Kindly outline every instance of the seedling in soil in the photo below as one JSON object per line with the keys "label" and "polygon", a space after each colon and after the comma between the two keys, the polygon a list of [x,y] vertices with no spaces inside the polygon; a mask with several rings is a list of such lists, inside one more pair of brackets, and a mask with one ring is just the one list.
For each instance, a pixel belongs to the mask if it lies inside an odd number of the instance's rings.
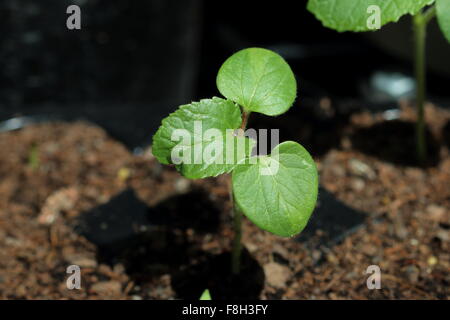
{"label": "seedling in soil", "polygon": [[247,123],[251,113],[255,111],[272,117],[286,112],[292,105],[296,97],[297,85],[293,72],[282,57],[271,51],[259,48],[249,48],[236,53],[226,60],[217,74],[217,87],[224,98],[215,97],[180,106],[176,111],[163,120],[162,124],[154,136],[152,150],[155,157],[163,164],[174,164],[177,170],[186,177],[192,179],[212,177],[227,173],[233,174],[230,192],[233,208],[235,238],[233,243],[232,260],[232,272],[237,275],[240,269],[242,213],[262,229],[283,237],[295,236],[304,229],[315,206],[318,192],[318,175],[314,161],[306,149],[296,142],[288,141],[277,145],[269,155],[251,155],[256,142],[248,137]]}
{"label": "seedling in soil", "polygon": [[415,44],[415,51],[414,55],[417,90],[416,96],[417,106],[416,144],[418,162],[423,164],[426,160],[427,154],[427,149],[425,135],[424,105],[426,97],[426,57],[425,53],[426,39],[426,29],[429,22],[437,15],[439,26],[447,40],[450,42],[450,0],[357,0],[309,0],[307,6],[308,10],[312,12],[326,27],[342,32],[347,31],[359,32],[368,31],[373,31],[373,24],[370,16],[377,13],[371,10],[375,7],[379,9],[379,17],[380,27],[390,22],[396,22],[403,16],[408,14],[413,15],[413,21]]}

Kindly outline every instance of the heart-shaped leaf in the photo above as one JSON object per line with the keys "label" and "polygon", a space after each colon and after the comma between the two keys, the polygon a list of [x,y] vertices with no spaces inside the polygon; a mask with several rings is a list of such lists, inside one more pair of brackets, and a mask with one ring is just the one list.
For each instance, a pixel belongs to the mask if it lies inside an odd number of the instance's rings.
{"label": "heart-shaped leaf", "polygon": [[322,22],[324,26],[341,32],[346,31],[369,31],[370,29],[367,22],[371,15],[368,9],[376,5],[380,10],[381,20],[381,26],[391,22],[396,22],[404,15],[409,14],[414,15],[427,5],[431,4],[436,0],[309,0],[307,6],[308,10],[314,14],[318,20]]}
{"label": "heart-shaped leaf", "polygon": [[292,105],[296,96],[296,81],[293,73],[289,66],[281,56],[269,50],[260,48],[250,48],[239,51],[226,60],[218,72],[217,81],[217,86],[222,95],[231,100],[239,104],[247,110],[262,113],[268,115],[278,115],[287,111]]}
{"label": "heart-shaped leaf", "polygon": [[448,0],[436,0],[436,4],[437,16],[440,28],[444,34],[444,35],[449,43],[450,41],[450,1]]}
{"label": "heart-shaped leaf", "polygon": [[237,166],[233,172],[232,180],[235,200],[238,206],[247,217],[259,227],[280,236],[292,236],[301,232],[306,225],[314,209],[318,193],[318,175],[314,161],[308,152],[296,142],[289,141],[281,144],[274,148],[270,156],[259,156],[257,164],[246,164]]}
{"label": "heart-shaped leaf", "polygon": [[229,172],[235,167],[237,163],[249,156],[256,141],[242,136],[237,136],[233,134],[234,129],[238,129],[242,121],[240,108],[231,101],[216,97],[180,106],[178,110],[163,119],[161,126],[153,137],[152,153],[162,164],[175,164],[178,171],[186,177],[192,179],[210,177]]}

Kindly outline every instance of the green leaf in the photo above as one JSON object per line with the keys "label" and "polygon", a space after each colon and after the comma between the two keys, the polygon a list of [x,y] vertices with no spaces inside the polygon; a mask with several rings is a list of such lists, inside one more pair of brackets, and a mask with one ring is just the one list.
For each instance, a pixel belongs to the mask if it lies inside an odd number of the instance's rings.
{"label": "green leaf", "polygon": [[440,28],[444,34],[448,42],[450,42],[450,0],[436,0],[436,3],[437,17]]}
{"label": "green leaf", "polygon": [[431,4],[436,0],[308,0],[307,9],[315,15],[317,19],[321,21],[324,26],[341,32],[348,31],[354,31],[358,32],[372,30],[368,27],[367,22],[372,13],[368,12],[369,7],[375,5],[380,8],[381,18],[381,26],[391,22],[397,22],[403,16],[407,14],[414,15],[427,5]]}
{"label": "green leaf", "polygon": [[[153,137],[152,153],[162,164],[175,164],[178,171],[187,178],[195,179],[214,176],[231,171],[239,161],[249,156],[256,141],[243,137],[234,135],[233,130],[240,127],[242,121],[240,108],[230,101],[216,97],[180,106],[178,110],[163,119],[161,126]],[[205,158],[206,154],[210,158]]]}
{"label": "green leaf", "polygon": [[210,293],[208,289],[206,289],[202,294],[200,298],[200,300],[212,300]]}
{"label": "green leaf", "polygon": [[296,96],[296,81],[293,73],[289,66],[281,56],[269,50],[260,48],[250,48],[239,51],[226,60],[219,70],[217,77],[217,86],[222,95],[231,100],[239,104],[247,110],[261,113],[272,116],[281,114],[287,111],[292,105]]}
{"label": "green leaf", "polygon": [[314,209],[318,193],[318,175],[314,161],[308,152],[296,142],[289,141],[281,144],[274,148],[270,156],[259,156],[257,164],[246,164],[237,166],[233,172],[232,182],[235,200],[238,206],[247,217],[259,227],[280,236],[292,236],[301,232],[306,225]]}

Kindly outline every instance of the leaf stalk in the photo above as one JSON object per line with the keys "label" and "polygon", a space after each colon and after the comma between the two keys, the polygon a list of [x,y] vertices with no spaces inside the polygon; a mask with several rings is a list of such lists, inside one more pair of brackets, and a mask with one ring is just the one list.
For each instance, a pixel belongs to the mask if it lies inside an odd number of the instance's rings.
{"label": "leaf stalk", "polygon": [[417,158],[420,164],[424,164],[427,158],[427,148],[425,126],[425,115],[424,108],[426,97],[426,29],[428,24],[436,14],[436,8],[434,6],[424,12],[420,12],[413,17],[414,36],[415,48],[414,60],[416,83],[417,86],[416,91],[417,115],[416,132],[416,150]]}
{"label": "leaf stalk", "polygon": [[[230,198],[232,203],[233,225],[234,231],[234,235],[232,251],[232,259],[231,264],[232,274],[237,275],[240,273],[241,266],[242,238],[242,213],[236,204],[235,200],[234,200],[232,183],[231,182],[229,188],[230,194]],[[242,121],[240,129],[243,131],[245,131],[247,127],[249,117],[251,112],[244,109],[242,115]]]}

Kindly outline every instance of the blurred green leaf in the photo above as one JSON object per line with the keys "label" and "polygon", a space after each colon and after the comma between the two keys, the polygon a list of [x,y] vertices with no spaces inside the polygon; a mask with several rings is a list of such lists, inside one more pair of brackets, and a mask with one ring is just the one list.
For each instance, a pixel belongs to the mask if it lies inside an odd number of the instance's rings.
{"label": "blurred green leaf", "polygon": [[450,0],[436,0],[436,3],[437,17],[440,28],[442,31],[448,42],[450,42]]}
{"label": "blurred green leaf", "polygon": [[367,10],[374,5],[380,7],[381,19],[381,26],[391,22],[397,22],[403,16],[407,14],[414,15],[427,5],[431,4],[436,0],[308,0],[307,9],[315,15],[317,19],[321,21],[324,26],[341,32],[348,31],[354,31],[358,32],[365,31],[371,31],[367,24],[368,19],[371,15]]}

